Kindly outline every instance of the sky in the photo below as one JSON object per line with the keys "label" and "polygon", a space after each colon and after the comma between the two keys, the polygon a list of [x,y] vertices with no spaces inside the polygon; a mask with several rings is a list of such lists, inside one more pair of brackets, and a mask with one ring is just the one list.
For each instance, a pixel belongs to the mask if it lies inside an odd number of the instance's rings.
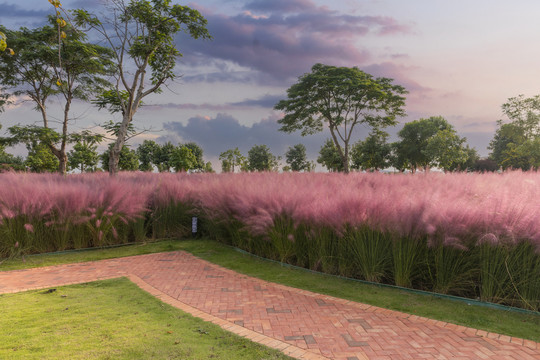
{"label": "sky", "polygon": [[[488,145],[494,134],[497,120],[504,119],[500,106],[509,98],[520,95],[533,96],[540,93],[540,24],[537,20],[540,2],[535,0],[452,0],[204,0],[188,3],[171,1],[195,8],[207,19],[212,41],[194,40],[183,34],[175,40],[182,54],[175,70],[180,77],[161,94],[147,98],[134,119],[135,126],[148,131],[130,141],[134,148],[146,138],[162,143],[171,140],[174,144],[195,141],[203,148],[205,157],[219,170],[218,154],[228,149],[238,147],[245,155],[252,146],[266,144],[275,155],[283,156],[289,147],[299,143],[306,144],[309,160],[316,160],[319,149],[329,135],[328,131],[304,137],[297,133],[287,134],[279,131],[277,120],[284,115],[272,108],[278,101],[286,98],[286,90],[316,63],[339,66],[356,67],[376,77],[386,77],[407,88],[406,116],[398,119],[399,125],[387,129],[393,142],[405,122],[432,116],[444,116],[481,156],[488,156]],[[46,16],[55,12],[47,0],[0,0],[0,24],[12,29],[22,26],[31,28],[42,25]],[[71,128],[75,131],[90,127],[99,132],[99,125],[111,119],[121,120],[86,103],[75,103]],[[0,115],[2,131],[15,124],[39,124],[40,116],[29,102],[20,102]],[[64,9],[83,8],[99,14],[104,8],[101,0],[62,0]],[[353,137],[353,142],[364,139],[370,129],[361,126]],[[60,107],[53,101],[50,106],[52,116],[60,116]],[[18,147],[11,152],[24,151]]]}

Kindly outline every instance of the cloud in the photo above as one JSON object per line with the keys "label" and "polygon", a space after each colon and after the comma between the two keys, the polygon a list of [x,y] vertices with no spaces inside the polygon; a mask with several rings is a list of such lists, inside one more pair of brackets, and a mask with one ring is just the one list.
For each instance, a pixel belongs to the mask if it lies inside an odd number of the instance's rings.
{"label": "cloud", "polygon": [[242,13],[231,16],[212,12],[206,9],[199,8],[208,21],[208,28],[215,40],[211,41],[192,40],[184,36],[178,39],[180,47],[186,55],[184,62],[196,67],[209,59],[219,59],[233,62],[241,66],[267,74],[274,78],[283,82],[299,76],[310,69],[314,63],[321,62],[339,66],[352,66],[366,63],[370,58],[369,52],[358,48],[357,43],[359,37],[370,35],[379,36],[397,33],[409,33],[408,26],[398,23],[394,18],[378,16],[360,16],[340,13],[327,7],[317,5],[311,0],[270,1],[256,0],[246,4]]}
{"label": "cloud", "polygon": [[256,99],[246,99],[242,101],[238,102],[230,103],[230,105],[242,107],[254,107],[273,108],[277,102],[278,102],[286,97],[283,95],[272,95],[268,94]]}
{"label": "cloud", "polygon": [[1,18],[8,18],[18,17],[16,18],[25,17],[37,17],[44,18],[51,13],[51,11],[38,9],[40,10],[24,8],[12,4],[2,3],[0,6],[2,10],[2,14]]}
{"label": "cloud", "polygon": [[190,118],[186,125],[179,122],[171,122],[164,124],[164,130],[169,133],[159,138],[160,142],[170,140],[178,142],[186,142],[193,141],[199,144],[204,150],[205,157],[217,157],[220,153],[229,149],[238,147],[245,156],[252,146],[266,144],[276,156],[283,156],[289,147],[299,143],[306,145],[308,157],[315,160],[321,146],[329,135],[326,131],[315,135],[303,137],[298,133],[289,134],[279,131],[278,116],[274,115],[250,126],[240,124],[238,120],[227,114],[221,113],[214,118],[199,116]]}
{"label": "cloud", "polygon": [[267,94],[258,98],[247,98],[241,101],[222,104],[204,103],[199,104],[189,103],[177,103],[155,104],[149,104],[145,105],[145,108],[150,108],[154,107],[163,108],[189,110],[206,110],[215,111],[238,110],[243,110],[257,108],[267,108],[272,109],[277,102],[285,97],[284,95],[273,95]]}

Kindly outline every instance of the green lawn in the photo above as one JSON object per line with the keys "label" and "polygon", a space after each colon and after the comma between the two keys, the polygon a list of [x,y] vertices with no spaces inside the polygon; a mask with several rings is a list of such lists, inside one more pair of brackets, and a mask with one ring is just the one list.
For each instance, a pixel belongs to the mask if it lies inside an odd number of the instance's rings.
{"label": "green lawn", "polygon": [[198,359],[291,359],[278,351],[262,346],[223,330],[216,325],[202,321],[164,303],[145,292],[125,278],[116,279],[62,287],[57,287],[55,291],[42,290],[0,295],[1,314],[0,319],[0,359]]}
{"label": "green lawn", "polygon": [[266,280],[333,296],[365,303],[462,325],[540,342],[540,314],[524,314],[478,306],[430,296],[415,294],[399,290],[364,284],[321,274],[316,274],[300,270],[292,269],[245,255],[214,241],[202,240],[167,241],[103,250],[98,250],[56,255],[49,255],[30,257],[24,263],[20,260],[8,261],[0,265],[0,270],[16,269],[78,261],[84,261],[162,251],[184,250],[209,261],[245,274]]}

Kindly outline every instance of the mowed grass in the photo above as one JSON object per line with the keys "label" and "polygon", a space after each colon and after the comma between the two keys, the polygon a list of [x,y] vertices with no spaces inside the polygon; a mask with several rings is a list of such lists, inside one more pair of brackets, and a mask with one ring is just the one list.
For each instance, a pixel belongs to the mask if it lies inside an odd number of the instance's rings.
{"label": "mowed grass", "polygon": [[540,342],[540,314],[526,314],[480,306],[426,295],[413,294],[405,291],[364,284],[349,280],[284,267],[278,264],[262,260],[240,253],[229,247],[211,240],[199,239],[195,240],[172,240],[110,249],[79,252],[67,254],[35,256],[27,258],[25,263],[20,260],[7,261],[0,265],[0,270],[17,269],[58,264],[70,262],[85,261],[163,251],[184,250],[211,262],[247,275],[290,286],[381,307],[479,329]]}
{"label": "mowed grass", "polygon": [[142,290],[125,278],[120,278],[52,289],[0,295],[0,359],[217,359],[291,359],[278,351],[267,348],[223,330],[217,326],[193,317],[160,301]]}

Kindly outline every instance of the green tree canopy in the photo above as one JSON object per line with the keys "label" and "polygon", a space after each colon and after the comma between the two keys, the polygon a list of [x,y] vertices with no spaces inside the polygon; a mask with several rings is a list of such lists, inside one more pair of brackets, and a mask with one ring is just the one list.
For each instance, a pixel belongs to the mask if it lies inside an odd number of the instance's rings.
{"label": "green tree canopy", "polygon": [[159,155],[160,147],[155,141],[151,140],[146,140],[140,145],[139,145],[136,151],[139,161],[139,170],[144,171],[152,171],[155,164],[156,166],[156,159]]}
{"label": "green tree canopy", "polygon": [[498,165],[504,169],[512,168],[526,170],[538,168],[536,165],[540,160],[536,151],[536,145],[540,136],[540,94],[528,99],[521,95],[517,97],[509,98],[507,102],[502,105],[503,113],[508,117],[508,123],[501,120],[497,121],[498,128],[493,139],[490,143],[490,159],[494,160]]}
{"label": "green tree canopy", "polygon": [[[119,166],[119,171],[133,171],[138,170],[139,166],[139,161],[135,150],[131,149],[125,144],[120,155]],[[100,157],[101,162],[103,170],[108,171],[109,162],[111,149],[114,144],[110,144],[108,148]]]}
{"label": "green tree canopy", "polygon": [[457,169],[460,165],[465,163],[469,157],[469,153],[464,144],[467,139],[459,137],[453,129],[448,128],[439,131],[429,138],[427,142],[426,147],[423,151],[426,157],[431,160],[430,164],[444,170],[445,172]]}
{"label": "green tree canopy", "polygon": [[437,116],[426,119],[421,119],[406,123],[403,128],[399,131],[398,135],[401,140],[395,145],[395,149],[404,164],[406,163],[413,172],[419,168],[423,168],[427,170],[432,166],[433,158],[430,153],[425,151],[430,139],[440,131],[454,128],[442,116]]}
{"label": "green tree canopy", "polygon": [[374,128],[382,128],[396,124],[396,117],[404,116],[405,97],[401,96],[408,92],[401,86],[392,84],[392,80],[387,78],[375,78],[355,67],[351,68],[330,66],[321,64],[317,64],[312,67],[311,72],[301,76],[298,82],[287,90],[288,100],[282,100],[275,105],[275,110],[282,110],[286,115],[278,121],[282,126],[279,130],[287,132],[301,131],[302,136],[316,133],[322,131],[326,125],[329,129],[335,146],[343,163],[344,172],[349,172],[349,146],[354,129],[360,124],[364,124]]}
{"label": "green tree canopy", "polygon": [[154,162],[159,172],[170,172],[173,167],[171,159],[173,152],[176,147],[170,142],[168,142],[158,147],[159,148],[155,155]]}
{"label": "green tree canopy", "polygon": [[70,170],[80,170],[81,173],[88,172],[95,172],[99,161],[99,155],[97,151],[97,144],[89,141],[82,140],[75,144],[73,150],[68,152],[68,162]]}
{"label": "green tree canopy", "polygon": [[[122,120],[115,142],[111,151],[110,163],[108,167],[111,174],[117,173],[119,169],[119,157],[126,139],[127,130],[144,97],[160,91],[166,82],[176,77],[174,70],[177,57],[181,55],[174,41],[174,35],[180,32],[188,33],[194,39],[207,39],[211,38],[206,26],[207,21],[198,11],[189,7],[173,4],[168,0],[132,0],[127,3],[123,0],[112,0],[109,7],[112,23],[104,23],[97,17],[84,10],[77,10],[75,18],[78,26],[86,26],[97,31],[114,52],[115,62],[115,87],[111,90],[114,99],[111,103],[121,108]],[[106,100],[101,107],[107,107]]]}
{"label": "green tree canopy", "polygon": [[204,162],[203,155],[203,150],[197,143],[193,142],[189,142],[182,145],[184,146],[191,150],[191,152],[195,158],[196,160],[196,164],[191,167],[190,168],[190,169],[195,170],[204,170],[206,163]]}
{"label": "green tree canopy", "polygon": [[270,149],[265,145],[254,145],[248,152],[247,163],[247,167],[249,171],[277,171],[279,163],[278,164],[279,159],[271,153]]}
{"label": "green tree canopy", "polygon": [[316,161],[321,164],[325,167],[331,172],[338,172],[343,171],[344,167],[341,157],[334,143],[331,139],[327,139],[325,143],[321,148],[319,152],[319,156]]}
{"label": "green tree canopy", "polygon": [[379,171],[377,170],[386,168],[390,164],[391,145],[386,142],[389,134],[381,130],[374,129],[364,141],[360,141],[355,144],[352,149],[351,160],[352,158],[352,168],[366,170]]}
{"label": "green tree canopy", "polygon": [[174,148],[171,155],[170,162],[172,166],[176,172],[184,172],[190,170],[196,169],[198,164],[196,156],[193,154],[191,149],[184,145],[179,146]]}
{"label": "green tree canopy", "polygon": [[305,145],[301,144],[297,144],[292,147],[289,147],[285,155],[286,161],[292,171],[297,171],[295,172],[304,171],[309,172],[314,168],[314,164],[307,160],[306,149]]}
{"label": "green tree canopy", "polygon": [[27,157],[25,161],[25,166],[29,168],[33,172],[43,173],[44,172],[54,172],[58,171],[59,164],[58,160],[52,153],[47,145],[43,143],[36,143],[36,145],[30,148]]}
{"label": "green tree canopy", "polygon": [[219,159],[221,162],[222,172],[235,172],[235,169],[237,166],[242,167],[242,165],[246,163],[246,159],[241,153],[237,146],[235,149],[230,149],[225,151],[220,154]]}
{"label": "green tree canopy", "polygon": [[11,44],[15,50],[15,55],[11,56],[0,54],[0,83],[7,87],[10,94],[17,95],[26,95],[33,101],[41,115],[44,128],[50,128],[47,106],[51,96],[57,96],[61,101],[63,108],[63,117],[61,121],[61,137],[57,143],[49,143],[42,139],[43,142],[59,160],[59,172],[63,173],[67,172],[67,157],[66,150],[69,134],[68,128],[71,120],[71,106],[74,99],[86,101],[109,85],[106,79],[111,69],[111,51],[107,48],[87,42],[86,34],[75,29],[69,25],[63,26],[62,35],[59,39],[57,17],[51,16],[49,20],[51,24],[40,28],[32,29],[22,28],[16,32],[0,27],[0,29],[8,34]]}

